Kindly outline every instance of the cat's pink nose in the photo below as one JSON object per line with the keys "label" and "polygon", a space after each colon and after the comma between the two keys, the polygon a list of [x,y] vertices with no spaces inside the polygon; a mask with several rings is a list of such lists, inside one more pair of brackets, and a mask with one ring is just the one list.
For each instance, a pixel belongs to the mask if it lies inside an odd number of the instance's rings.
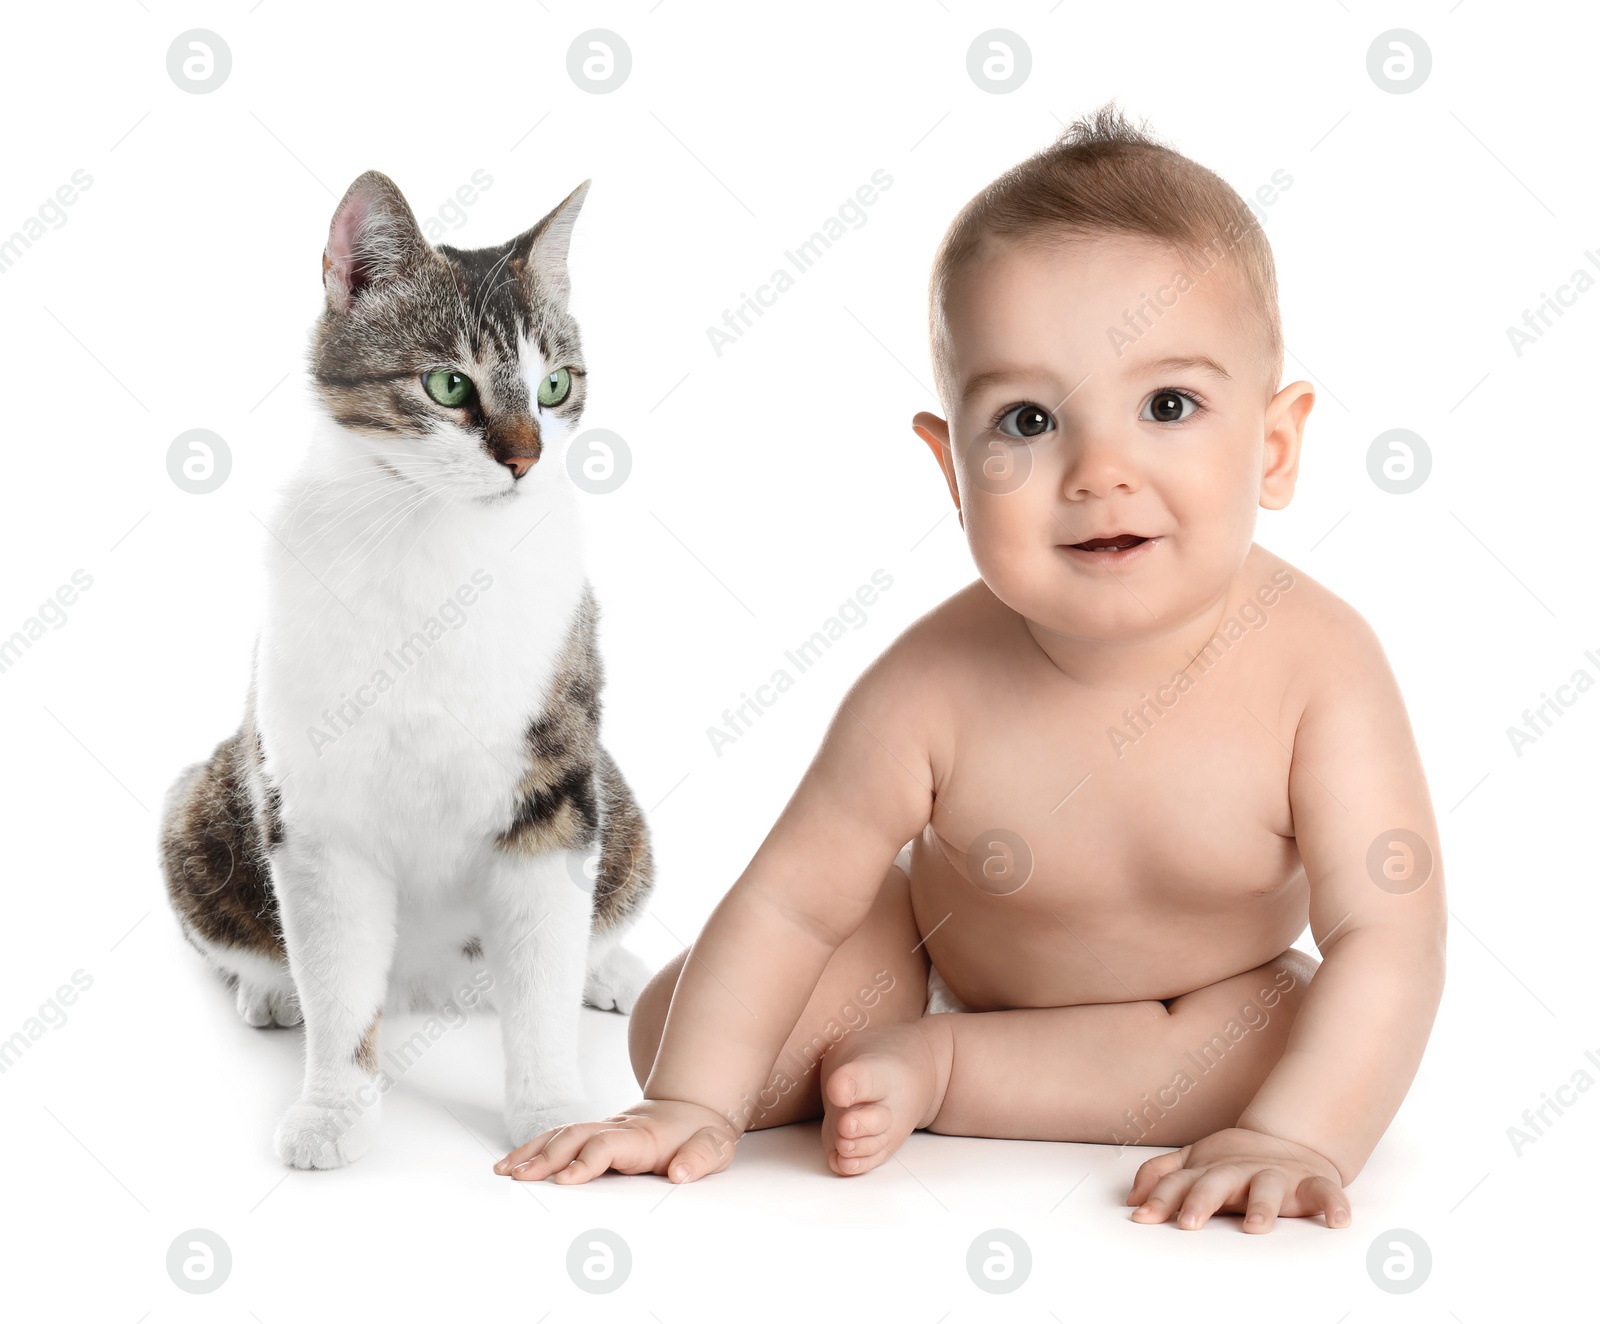
{"label": "cat's pink nose", "polygon": [[510,469],[515,479],[520,480],[539,459],[543,449],[539,429],[528,419],[512,417],[497,421],[485,436],[485,447],[496,460]]}

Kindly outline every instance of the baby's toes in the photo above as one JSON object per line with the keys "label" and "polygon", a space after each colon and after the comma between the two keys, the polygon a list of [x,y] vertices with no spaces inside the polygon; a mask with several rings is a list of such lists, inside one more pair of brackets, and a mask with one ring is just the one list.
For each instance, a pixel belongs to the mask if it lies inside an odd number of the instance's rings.
{"label": "baby's toes", "polygon": [[831,1152],[841,1159],[865,1159],[879,1154],[889,1147],[889,1136],[881,1133],[852,1138],[838,1137]]}
{"label": "baby's toes", "polygon": [[873,1102],[854,1106],[839,1113],[835,1127],[838,1147],[842,1153],[863,1153],[872,1151],[892,1125],[893,1115],[889,1107],[881,1103]]}
{"label": "baby's toes", "polygon": [[886,1161],[891,1155],[895,1147],[890,1144],[888,1136],[880,1134],[848,1142],[848,1149],[843,1145],[829,1156],[830,1167],[842,1175],[857,1175],[872,1170]]}

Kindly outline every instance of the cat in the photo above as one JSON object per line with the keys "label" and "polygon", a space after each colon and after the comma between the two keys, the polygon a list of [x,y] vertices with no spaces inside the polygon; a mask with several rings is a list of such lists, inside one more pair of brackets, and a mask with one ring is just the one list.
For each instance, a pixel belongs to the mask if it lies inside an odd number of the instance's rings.
{"label": "cat", "polygon": [[341,1167],[369,1149],[390,1077],[379,1069],[379,1024],[383,1011],[493,1006],[503,1021],[506,1123],[513,1146],[584,1111],[576,1050],[580,1004],[628,1013],[649,972],[620,942],[654,886],[649,829],[624,777],[598,738],[602,670],[596,644],[597,603],[584,571],[566,450],[587,400],[584,356],[569,305],[568,244],[589,180],[529,230],[497,247],[467,251],[426,242],[400,189],[375,170],[356,178],[335,210],[323,259],[324,305],[313,331],[308,364],[318,408],[311,448],[267,530],[267,605],[240,729],[176,779],[163,804],[159,854],[180,930],[236,991],[238,1012],[250,1026],[306,1024],[304,1088],[274,1131],[277,1157],[296,1168]]}

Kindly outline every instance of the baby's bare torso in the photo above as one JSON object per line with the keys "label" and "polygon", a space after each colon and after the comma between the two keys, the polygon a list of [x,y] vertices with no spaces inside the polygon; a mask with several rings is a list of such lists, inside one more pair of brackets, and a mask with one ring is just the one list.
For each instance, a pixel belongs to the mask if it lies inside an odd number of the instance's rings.
{"label": "baby's bare torso", "polygon": [[1288,784],[1295,729],[1310,686],[1326,591],[1260,547],[1253,547],[1222,610],[1222,635],[1187,667],[1188,689],[1172,682],[1188,654],[1156,676],[1090,688],[1061,675],[1019,620],[978,581],[930,617],[926,646],[957,648],[957,665],[945,669],[948,730],[930,744],[934,778],[933,818],[913,846],[910,878],[914,912],[930,958],[956,995],[974,1010],[1173,998],[1258,966],[1290,947],[1308,922],[1308,886],[1293,833]]}

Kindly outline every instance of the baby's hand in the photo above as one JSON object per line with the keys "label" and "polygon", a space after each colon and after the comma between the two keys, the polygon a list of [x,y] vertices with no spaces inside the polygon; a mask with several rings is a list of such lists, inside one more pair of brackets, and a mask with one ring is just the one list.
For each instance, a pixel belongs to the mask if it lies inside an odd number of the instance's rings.
{"label": "baby's hand", "polygon": [[648,1172],[667,1175],[672,1182],[686,1182],[721,1170],[730,1164],[738,1136],[723,1116],[710,1108],[692,1103],[667,1100],[645,1100],[601,1122],[571,1124],[545,1132],[517,1148],[494,1165],[494,1172],[521,1180],[541,1180],[553,1173],[558,1184],[584,1183],[610,1169],[632,1174]]}
{"label": "baby's hand", "polygon": [[1330,1229],[1349,1226],[1350,1209],[1337,1168],[1325,1157],[1306,1147],[1252,1130],[1234,1128],[1220,1131],[1184,1148],[1146,1161],[1139,1169],[1125,1203],[1139,1206],[1132,1215],[1134,1222],[1165,1223],[1176,1210],[1179,1228],[1198,1229],[1217,1211],[1245,1211],[1244,1230],[1256,1234],[1270,1231],[1277,1216],[1306,1217],[1322,1212]]}

